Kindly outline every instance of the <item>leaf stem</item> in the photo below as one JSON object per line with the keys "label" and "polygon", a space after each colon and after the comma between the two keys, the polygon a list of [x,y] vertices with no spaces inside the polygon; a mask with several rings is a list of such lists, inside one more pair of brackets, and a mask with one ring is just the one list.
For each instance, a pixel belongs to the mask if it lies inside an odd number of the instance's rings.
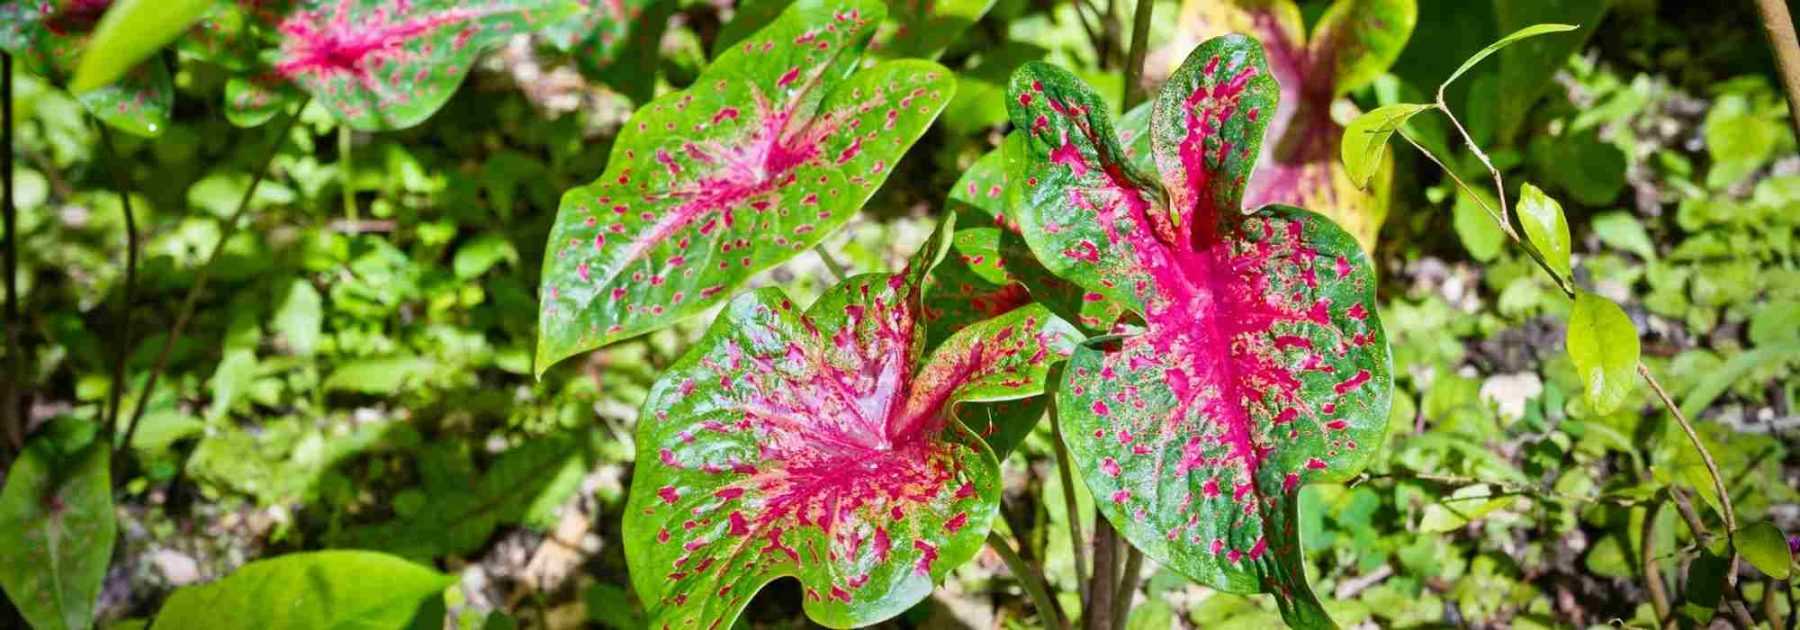
{"label": "leaf stem", "polygon": [[338,126],[338,159],[341,184],[342,204],[348,226],[353,235],[359,223],[359,213],[355,197],[354,180],[353,143],[352,132],[349,126],[340,122]]}
{"label": "leaf stem", "polygon": [[1083,552],[1086,547],[1082,521],[1073,478],[1071,460],[1056,411],[1055,391],[1047,391],[1045,395],[1049,401],[1047,412],[1050,416],[1054,448],[1057,459],[1059,479],[1067,514],[1069,535],[1076,580],[1081,601],[1086,602],[1089,596],[1088,567],[1088,556]]}
{"label": "leaf stem", "polygon": [[[129,175],[125,170],[106,123],[95,120],[108,162],[107,168],[113,176],[124,219],[127,243],[124,285],[118,315],[120,319],[115,334],[116,353],[113,364],[104,424],[109,442],[118,438],[119,420],[123,395],[126,388],[126,366],[133,345],[132,311],[136,304],[137,270],[140,253],[139,235],[130,197]],[[118,453],[124,446],[115,444],[114,461],[119,460]]]}
{"label": "leaf stem", "polygon": [[1115,529],[1103,515],[1097,515],[1092,550],[1094,561],[1093,573],[1090,578],[1089,598],[1083,606],[1083,630],[1111,630],[1112,625],[1110,617],[1119,582],[1118,551],[1118,541]]}
{"label": "leaf stem", "polygon": [[1656,536],[1658,518],[1664,502],[1655,501],[1648,506],[1640,534],[1640,549],[1641,573],[1659,628],[1666,627],[1672,623],[1669,599],[1658,566]]}
{"label": "leaf stem", "polygon": [[[143,416],[148,407],[160,374],[166,370],[174,349],[195,311],[199,297],[204,292],[211,269],[220,259],[229,242],[241,227],[242,219],[250,207],[255,191],[267,174],[274,159],[284,145],[300,114],[310,102],[302,102],[279,128],[233,213],[226,221],[216,245],[204,263],[196,271],[193,285],[189,289],[175,320],[141,389],[125,433],[122,448],[128,448]],[[114,483],[118,483],[124,475],[114,475]]]}
{"label": "leaf stem", "polygon": [[814,251],[818,256],[833,276],[836,282],[842,282],[848,275],[846,267],[827,251],[826,243],[822,242],[814,247]]}
{"label": "leaf stem", "polygon": [[[1732,566],[1736,564],[1736,552],[1734,535],[1737,528],[1734,508],[1721,474],[1713,457],[1690,422],[1685,415],[1669,396],[1661,384],[1643,363],[1639,362],[1637,368],[1639,373],[1673,416],[1701,457],[1702,461],[1707,469],[1722,509],[1727,539],[1732,545]],[[1736,583],[1735,572],[1728,572],[1729,581],[1732,585]]]}
{"label": "leaf stem", "polygon": [[1144,558],[1143,553],[1129,542],[1125,542],[1126,558],[1120,582],[1111,611],[1111,630],[1123,630],[1129,615],[1129,611],[1138,587]]}
{"label": "leaf stem", "polygon": [[1445,101],[1444,93],[1448,83],[1439,86],[1436,95],[1436,106],[1450,121],[1462,137],[1473,154],[1487,169],[1494,180],[1499,208],[1500,224],[1503,230],[1514,242],[1522,241],[1511,225],[1501,174],[1448,107]]}
{"label": "leaf stem", "polygon": [[8,360],[7,381],[4,385],[4,409],[0,409],[0,427],[13,452],[23,447],[24,412],[21,404],[26,383],[20,329],[22,322],[19,310],[17,282],[18,260],[18,245],[14,187],[14,119],[12,91],[13,59],[9,53],[0,52],[0,119],[0,134],[4,134],[5,154],[0,169],[0,184],[4,197],[3,213],[5,248],[4,256],[5,318],[6,351]]}
{"label": "leaf stem", "polygon": [[1018,553],[1008,542],[995,531],[989,530],[987,537],[987,543],[999,556],[1027,593],[1047,627],[1066,630],[1068,625],[1049,592],[1046,581],[1041,571]]}
{"label": "leaf stem", "polygon": [[1139,84],[1142,80],[1146,54],[1150,23],[1154,8],[1154,0],[1138,0],[1133,20],[1132,40],[1125,69],[1126,73],[1121,96],[1122,112],[1127,112],[1143,100],[1143,90]]}
{"label": "leaf stem", "polygon": [[1797,41],[1794,25],[1787,4],[1784,0],[1756,0],[1761,16],[1765,34],[1775,57],[1777,69],[1786,93],[1790,113],[1789,119],[1794,128],[1796,139],[1800,139],[1800,41]]}

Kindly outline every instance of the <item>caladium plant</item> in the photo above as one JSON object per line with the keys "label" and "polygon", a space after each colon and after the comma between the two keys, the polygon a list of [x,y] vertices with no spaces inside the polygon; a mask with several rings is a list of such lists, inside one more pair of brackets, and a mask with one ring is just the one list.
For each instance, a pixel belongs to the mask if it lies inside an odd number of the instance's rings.
{"label": "caladium plant", "polygon": [[955,86],[951,73],[935,63],[918,60],[886,61],[860,70],[861,54],[886,10],[875,0],[806,0],[787,9],[772,24],[722,53],[688,89],[660,97],[635,113],[615,142],[605,174],[591,184],[566,192],[549,239],[540,294],[538,372],[568,356],[654,329],[712,307],[751,276],[812,247],[845,223],[886,179],[896,162],[945,106]]}
{"label": "caladium plant", "polygon": [[936,582],[979,550],[999,505],[999,460],[979,435],[999,428],[971,424],[960,416],[961,403],[1016,399],[1041,393],[1045,371],[1073,349],[1073,329],[1040,307],[1023,307],[964,328],[923,358],[922,281],[949,249],[949,221],[901,273],[856,275],[829,289],[803,312],[780,289],[766,288],[740,295],[727,304],[708,332],[653,385],[640,415],[634,476],[624,522],[625,549],[632,579],[652,618],[651,628],[728,628],[752,597],[771,580],[790,575],[801,580],[807,616],[827,626],[867,625],[892,617],[926,597]]}
{"label": "caladium plant", "polygon": [[585,9],[577,0],[411,0],[403,3],[386,0],[241,0],[234,4],[222,4],[196,26],[193,43],[184,45],[189,52],[238,72],[227,92],[227,110],[234,124],[259,124],[307,94],[350,127],[364,131],[407,128],[426,120],[449,99],[482,53],[516,34],[570,19]]}
{"label": "caladium plant", "polygon": [[1280,86],[1281,100],[1275,111],[1269,112],[1268,139],[1245,191],[1245,202],[1252,207],[1270,203],[1282,203],[1317,209],[1352,233],[1366,251],[1372,251],[1378,232],[1388,213],[1391,160],[1385,161],[1368,188],[1351,181],[1337,158],[1344,129],[1330,114],[1335,101],[1346,93],[1367,85],[1392,65],[1408,42],[1417,19],[1416,0],[1335,0],[1318,19],[1309,39],[1298,5],[1292,0],[1189,0],[1184,3],[1177,30],[1193,42],[1228,33],[1245,32],[1262,41],[1272,74]]}
{"label": "caladium plant", "polygon": [[[68,79],[101,17],[112,4],[112,0],[10,0],[0,4],[0,49],[18,58],[26,70],[60,83]],[[160,59],[152,58],[136,66],[114,83],[79,94],[78,99],[85,109],[107,125],[138,136],[157,137],[167,127],[173,92],[169,71]]]}
{"label": "caladium plant", "polygon": [[1055,395],[1066,443],[1101,511],[1133,544],[1150,556],[1202,583],[1231,592],[1275,592],[1286,620],[1297,626],[1329,626],[1331,622],[1306,582],[1297,531],[1297,491],[1305,483],[1345,479],[1362,469],[1383,438],[1391,395],[1391,356],[1375,311],[1373,275],[1365,255],[1348,233],[1318,213],[1274,204],[1246,214],[1242,209],[1245,187],[1280,95],[1259,43],[1234,34],[1202,43],[1170,77],[1152,104],[1148,141],[1154,170],[1144,170],[1124,156],[1101,98],[1067,71],[1036,62],[1016,72],[1009,87],[1009,114],[1027,140],[1008,156],[1012,216],[1035,255],[1055,274],[1129,309],[1142,323],[1125,322],[1114,338],[1089,341],[1074,352]]}

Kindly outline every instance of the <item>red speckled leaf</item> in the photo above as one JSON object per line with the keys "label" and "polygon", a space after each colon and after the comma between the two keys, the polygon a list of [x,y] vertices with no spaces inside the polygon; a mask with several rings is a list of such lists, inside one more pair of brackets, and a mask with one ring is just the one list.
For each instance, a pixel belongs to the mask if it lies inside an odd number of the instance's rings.
{"label": "red speckled leaf", "polygon": [[1244,205],[1291,204],[1316,209],[1351,232],[1366,250],[1371,250],[1388,210],[1388,186],[1392,167],[1382,168],[1371,192],[1355,187],[1336,158],[1343,130],[1329,115],[1334,99],[1373,80],[1395,61],[1409,37],[1416,21],[1416,0],[1337,0],[1324,12],[1308,41],[1299,10],[1291,0],[1228,0],[1192,4],[1184,8],[1180,29],[1200,39],[1235,32],[1248,32],[1266,46],[1269,70],[1280,85],[1281,99],[1269,122],[1267,137],[1256,171],[1245,192]]}
{"label": "red speckled leaf", "polygon": [[1013,123],[1031,134],[1010,175],[1025,183],[1013,212],[1034,252],[1062,276],[1090,290],[1116,297],[1142,318],[1142,328],[1113,343],[1077,348],[1056,394],[1067,445],[1105,516],[1145,553],[1201,582],[1227,591],[1275,593],[1289,624],[1308,627],[1331,624],[1305,580],[1296,525],[1297,489],[1306,482],[1342,480],[1361,470],[1384,433],[1392,384],[1388,345],[1375,314],[1374,281],[1367,259],[1348,234],[1318,214],[1282,205],[1244,214],[1240,196],[1268,114],[1276,105],[1276,89],[1257,43],[1240,35],[1208,40],[1193,52],[1153,102],[1150,143],[1162,186],[1128,162],[1114,140],[1099,97],[1064,70],[1036,63],[1022,68],[1012,80],[1010,105]]}
{"label": "red speckled leaf", "polygon": [[575,15],[538,31],[537,35],[556,49],[567,52],[579,49],[584,56],[590,56],[597,62],[611,61],[613,54],[628,42],[633,24],[643,15],[645,8],[651,4],[651,0],[577,0],[582,8]]}
{"label": "red speckled leaf", "polygon": [[921,281],[947,248],[949,235],[942,230],[903,273],[857,275],[834,287],[802,314],[779,289],[760,289],[731,300],[704,337],[660,377],[648,396],[638,429],[638,456],[624,524],[626,554],[634,584],[652,614],[651,628],[726,628],[766,583],[787,575],[801,580],[808,617],[827,626],[869,625],[894,616],[925,598],[936,582],[979,550],[997,508],[1000,490],[998,461],[980,437],[947,413],[962,402],[1013,399],[1040,393],[1045,370],[1072,347],[1072,331],[1040,309],[1019,309],[957,333],[922,363]]}
{"label": "red speckled leaf", "polygon": [[662,96],[634,114],[615,143],[606,173],[592,184],[566,192],[550,237],[543,273],[537,364],[539,372],[565,357],[657,328],[707,309],[753,275],[810,248],[847,221],[885,180],[894,165],[942,109],[954,89],[952,74],[934,63],[915,60],[888,61],[857,71],[860,54],[884,9],[873,0],[821,0],[797,3],[766,29],[730,48],[705,70],[690,89]]}
{"label": "red speckled leaf", "polygon": [[[111,5],[111,0],[11,0],[0,4],[0,48],[17,58],[25,70],[61,83],[72,74],[80,55],[102,15]],[[168,70],[160,59],[154,58],[135,66],[116,82],[79,94],[77,98],[87,111],[106,124],[125,132],[144,137],[157,137],[167,127],[173,91]]]}

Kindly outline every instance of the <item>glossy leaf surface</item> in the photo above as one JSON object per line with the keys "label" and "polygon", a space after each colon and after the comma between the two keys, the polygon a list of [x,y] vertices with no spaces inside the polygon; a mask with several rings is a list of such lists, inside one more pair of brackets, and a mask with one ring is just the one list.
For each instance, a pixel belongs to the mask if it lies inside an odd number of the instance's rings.
{"label": "glossy leaf surface", "polygon": [[76,66],[70,87],[73,91],[82,92],[112,83],[188,29],[213,4],[213,0],[124,0],[117,3],[103,16]]}
{"label": "glossy leaf surface", "polygon": [[623,528],[630,573],[656,628],[727,628],[764,584],[787,575],[801,580],[808,617],[827,626],[867,625],[892,617],[924,599],[945,574],[979,550],[997,508],[1000,490],[998,461],[976,432],[950,415],[959,403],[1016,399],[1041,393],[1046,369],[1071,349],[1073,331],[1038,307],[1027,307],[972,325],[948,339],[923,362],[922,279],[948,248],[949,232],[940,231],[905,272],[857,275],[830,289],[803,313],[778,289],[753,290],[729,302],[704,338],[660,377],[647,398],[638,429],[638,456]]}
{"label": "glossy leaf surface", "polygon": [[1020,199],[1009,208],[1033,251],[1056,274],[1128,306],[1144,324],[1113,343],[1077,348],[1056,395],[1067,444],[1103,514],[1146,554],[1205,584],[1236,592],[1276,592],[1285,618],[1296,627],[1331,624],[1304,578],[1297,530],[1298,488],[1305,483],[1345,479],[1362,469],[1383,437],[1391,393],[1391,359],[1375,310],[1373,275],[1365,256],[1348,234],[1316,213],[1279,205],[1244,214],[1243,192],[1278,93],[1259,44],[1240,35],[1211,39],[1195,50],[1154,99],[1149,137],[1156,173],[1141,172],[1123,154],[1098,96],[1064,70],[1028,63],[1014,76],[1009,101],[1014,127],[1028,130],[1029,141],[1008,177],[1022,183]]}
{"label": "glossy leaf surface", "polygon": [[1535,246],[1553,270],[1563,279],[1571,279],[1571,240],[1569,227],[1559,202],[1548,196],[1536,186],[1526,182],[1521,185],[1516,210],[1527,239]]}
{"label": "glossy leaf surface", "polygon": [[169,629],[218,627],[224,619],[232,626],[268,630],[332,628],[400,629],[409,627],[419,609],[456,582],[456,578],[391,555],[366,551],[333,550],[290,554],[247,564],[217,582],[179,589],[170,596],[156,616],[152,629]]}
{"label": "glossy leaf surface", "polygon": [[6,485],[0,493],[0,583],[10,601],[34,628],[79,630],[91,626],[114,543],[116,527],[111,496],[108,449],[102,440],[72,452],[63,452],[49,437],[39,437],[29,444],[7,471]]}
{"label": "glossy leaf surface", "polygon": [[1388,142],[1412,116],[1434,107],[1429,105],[1403,103],[1384,106],[1363,114],[1352,120],[1345,128],[1340,153],[1345,170],[1351,181],[1357,187],[1367,187],[1386,161]]}
{"label": "glossy leaf surface", "polygon": [[[15,56],[26,71],[60,82],[70,78],[102,17],[112,4],[110,0],[54,0],[39,2],[11,0],[0,4],[0,48]],[[78,100],[95,117],[112,127],[141,137],[157,137],[168,125],[173,89],[168,70],[159,59],[152,59],[124,70],[118,80],[79,93]]]}
{"label": "glossy leaf surface", "polygon": [[824,0],[797,4],[761,32],[733,46],[708,67],[690,89],[661,97],[636,112],[615,143],[607,171],[595,183],[566,192],[549,240],[540,295],[538,372],[565,357],[664,326],[712,307],[751,276],[812,247],[848,220],[886,179],[893,166],[942,109],[954,88],[950,73],[934,63],[915,60],[888,61],[858,71],[861,52],[884,12],[880,3],[867,0]]}
{"label": "glossy leaf surface", "polygon": [[1392,167],[1384,154],[1377,153],[1361,178],[1339,163],[1340,141],[1346,130],[1331,118],[1332,102],[1344,93],[1367,84],[1391,66],[1410,37],[1417,18],[1416,0],[1337,0],[1328,7],[1308,38],[1298,6],[1290,0],[1191,0],[1184,6],[1180,29],[1198,39],[1242,31],[1261,41],[1267,52],[1268,65],[1281,90],[1280,103],[1272,114],[1257,170],[1248,184],[1245,202],[1250,208],[1272,203],[1298,205],[1319,211],[1351,232],[1366,251],[1374,247],[1376,235],[1388,212],[1387,186]]}
{"label": "glossy leaf surface", "polygon": [[1632,389],[1640,350],[1640,341],[1631,319],[1619,306],[1608,299],[1588,292],[1577,293],[1568,324],[1566,349],[1583,385],[1583,391],[1589,403],[1597,413],[1606,414],[1618,409]]}

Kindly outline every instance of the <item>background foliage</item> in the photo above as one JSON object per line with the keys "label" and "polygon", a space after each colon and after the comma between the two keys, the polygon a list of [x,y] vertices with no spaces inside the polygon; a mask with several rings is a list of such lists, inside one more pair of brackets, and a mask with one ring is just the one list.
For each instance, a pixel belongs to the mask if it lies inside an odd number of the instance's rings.
{"label": "background foliage", "polygon": [[[105,567],[90,615],[103,627],[150,619],[180,586],[284,571],[282,554],[326,549],[383,551],[425,567],[392,570],[396,596],[445,586],[441,613],[459,626],[640,627],[641,613],[620,549],[637,411],[655,377],[701,335],[709,316],[568,360],[533,379],[541,263],[561,195],[605,173],[610,146],[633,107],[693,82],[713,52],[770,19],[782,3],[657,0],[630,9],[643,17],[625,34],[573,44],[555,29],[494,44],[437,112],[410,129],[348,132],[316,101],[290,126],[234,127],[240,69],[179,44],[147,60],[152,86],[165,68],[172,99],[154,139],[113,133],[111,153],[83,103],[29,63],[14,64],[16,233],[30,448],[10,444],[0,529],[39,536],[36,507],[10,497],[57,478],[64,484],[32,494],[117,518]],[[1778,541],[1800,528],[1794,399],[1800,392],[1800,155],[1748,2],[1493,0],[1419,3],[1414,33],[1390,70],[1338,101],[1351,110],[1429,100],[1430,91],[1476,48],[1527,23],[1578,22],[1581,30],[1512,47],[1456,82],[1446,99],[1511,182],[1531,181],[1562,205],[1579,285],[1618,304],[1643,337],[1643,355],[1711,446],[1748,536]],[[1641,384],[1604,411],[1583,400],[1580,367],[1562,351],[1570,303],[1433,164],[1396,146],[1392,202],[1373,251],[1381,318],[1393,345],[1396,388],[1389,433],[1366,474],[1346,484],[1303,488],[1300,530],[1312,584],[1337,622],[1397,626],[1654,624],[1646,580],[1707,574],[1722,564],[1683,521],[1720,528],[1719,501],[1695,452]],[[1116,33],[1090,32],[1106,2],[895,3],[890,13],[928,41],[878,39],[874,50],[937,57],[959,80],[954,98],[869,203],[821,246],[852,272],[896,271],[929,234],[959,177],[1003,138],[1006,78],[1025,60],[1068,67],[1109,101],[1122,92]],[[1003,462],[998,529],[1018,538],[1028,559],[1041,563],[1065,610],[1078,608],[1065,492],[1092,518],[1085,487],[1063,487],[1046,423]],[[1032,605],[991,550],[982,550],[927,601],[890,623],[904,626],[1037,627]],[[1216,593],[1151,566],[1129,627],[1262,627],[1279,619],[1271,599]],[[1749,604],[1793,619],[1787,557],[1762,553],[1739,571]],[[126,455],[110,462],[98,440],[118,352],[126,352],[124,409],[146,408]],[[217,247],[223,252],[190,325],[149,397],[138,396],[200,266]],[[824,261],[808,252],[751,279],[807,305],[833,281]],[[783,580],[765,589],[743,618],[754,627],[801,626],[799,587]],[[123,296],[125,228],[114,176],[127,180],[143,251],[135,300]],[[1469,182],[1486,176],[1441,122],[1419,120],[1412,130]],[[1153,21],[1150,68],[1191,48],[1179,19]],[[239,232],[221,243],[224,226],[272,143],[280,145]],[[1675,608],[1692,624],[1713,619],[1719,593],[1679,588]],[[9,596],[36,589],[14,575],[40,561],[1,555]],[[53,627],[27,603],[9,599],[0,615]],[[1330,3],[1298,3],[1309,29]],[[89,486],[110,466],[114,498]],[[1155,16],[1182,16],[1178,2],[1155,2]],[[920,6],[935,6],[951,19],[923,21]]]}

